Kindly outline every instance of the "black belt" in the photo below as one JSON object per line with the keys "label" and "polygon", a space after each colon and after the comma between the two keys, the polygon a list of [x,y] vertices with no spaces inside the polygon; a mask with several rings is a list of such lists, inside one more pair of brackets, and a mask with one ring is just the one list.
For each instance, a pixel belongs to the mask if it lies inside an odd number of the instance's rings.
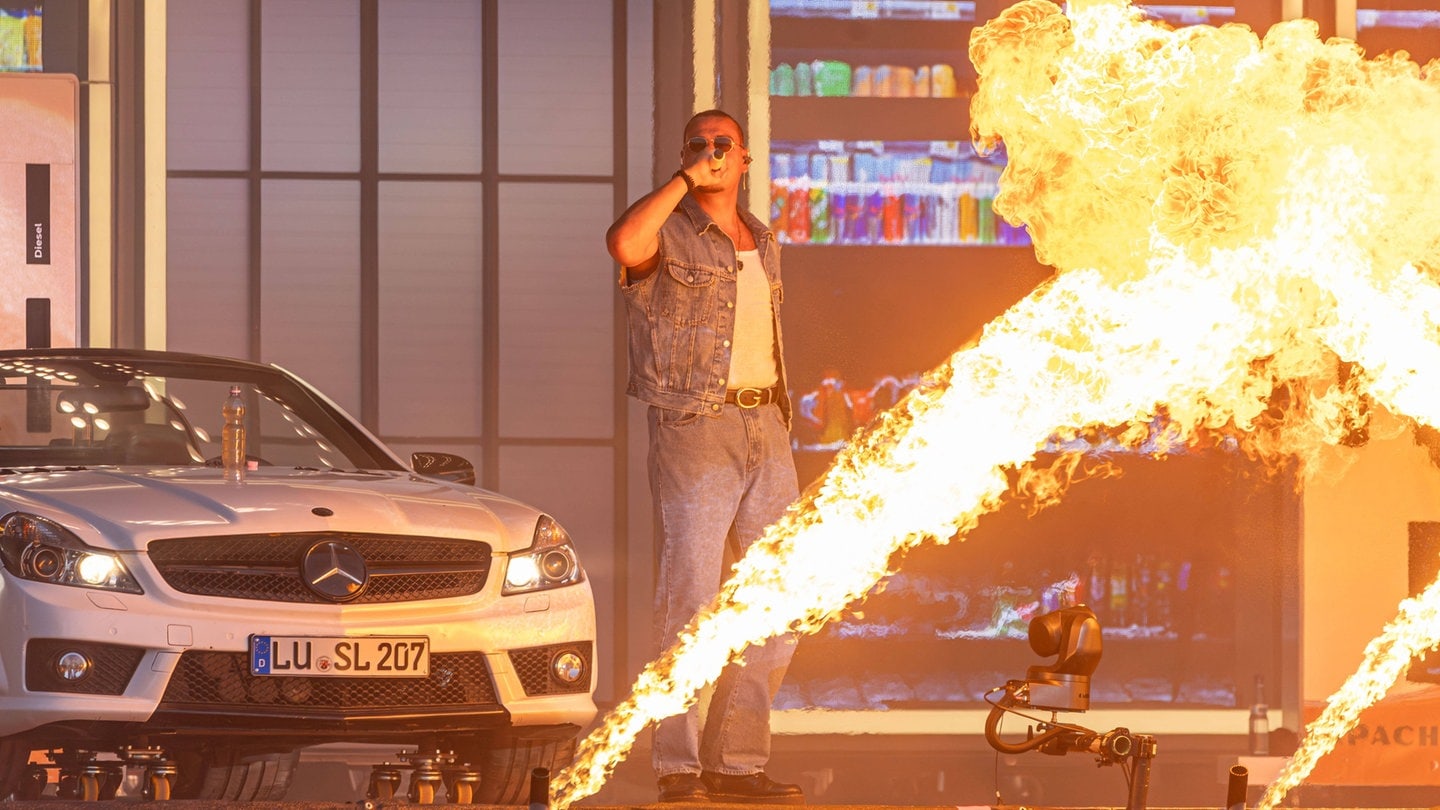
{"label": "black belt", "polygon": [[779,392],[778,385],[770,388],[743,388],[726,390],[725,403],[733,404],[745,409],[750,409],[770,404],[779,400]]}

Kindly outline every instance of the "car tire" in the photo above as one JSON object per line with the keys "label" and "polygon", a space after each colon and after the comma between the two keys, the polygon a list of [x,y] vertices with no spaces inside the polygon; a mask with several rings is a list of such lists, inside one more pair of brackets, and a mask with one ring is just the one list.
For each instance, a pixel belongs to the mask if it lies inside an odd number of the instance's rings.
{"label": "car tire", "polygon": [[0,800],[7,798],[18,789],[26,773],[30,750],[29,744],[10,738],[0,738]]}
{"label": "car tire", "polygon": [[490,745],[467,752],[469,762],[480,774],[480,783],[474,790],[472,799],[475,804],[506,805],[528,804],[530,778],[533,770],[540,767],[548,768],[552,776],[572,762],[576,749],[576,738],[560,741],[536,741],[518,740],[502,745]]}
{"label": "car tire", "polygon": [[194,746],[176,755],[177,773],[171,794],[176,799],[226,800],[240,801],[278,801],[283,799],[289,787],[299,761],[299,751],[256,751],[218,744]]}

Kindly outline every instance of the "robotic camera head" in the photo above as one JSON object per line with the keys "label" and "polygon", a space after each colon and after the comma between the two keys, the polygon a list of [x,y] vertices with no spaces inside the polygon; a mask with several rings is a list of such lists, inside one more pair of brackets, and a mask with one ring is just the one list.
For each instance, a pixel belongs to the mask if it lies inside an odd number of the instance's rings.
{"label": "robotic camera head", "polygon": [[1055,711],[1086,711],[1090,702],[1090,677],[1098,666],[1102,650],[1101,626],[1093,611],[1085,605],[1075,605],[1038,616],[1031,621],[1029,627],[1029,642],[1033,651],[1043,657],[1058,656],[1053,664],[1032,666],[1027,669],[1025,693],[1030,706]]}
{"label": "robotic camera head", "polygon": [[[1020,706],[1056,711],[1086,711],[1090,700],[1090,679],[1101,658],[1101,627],[1092,609],[1080,604],[1038,616],[1029,625],[1030,647],[1041,656],[1056,656],[1054,664],[1028,667],[1025,681],[1009,680],[999,700],[986,699],[992,705],[985,724],[985,737],[990,746],[1001,753],[1018,754],[1033,751],[1054,755],[1082,752],[1098,755],[1099,765],[1125,764],[1131,796],[1126,810],[1144,810],[1151,763],[1158,749],[1153,736],[1134,734],[1124,727],[1101,733],[1074,724],[1036,718],[1015,709]],[[1023,741],[1007,741],[1000,736],[1000,720],[1011,712],[1033,721]]]}

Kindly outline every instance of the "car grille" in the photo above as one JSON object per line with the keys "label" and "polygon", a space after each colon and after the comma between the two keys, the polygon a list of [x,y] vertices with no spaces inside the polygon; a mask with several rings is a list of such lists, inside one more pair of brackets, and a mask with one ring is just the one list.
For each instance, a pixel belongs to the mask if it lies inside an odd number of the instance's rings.
{"label": "car grille", "polygon": [[431,654],[430,675],[425,678],[276,677],[251,675],[245,652],[185,651],[162,699],[162,708],[197,707],[222,711],[240,709],[281,708],[298,717],[310,712],[329,715],[339,711],[358,713],[432,709],[489,709],[499,705],[494,684],[481,652]]}
{"label": "car grille", "polygon": [[324,532],[165,539],[149,543],[148,554],[166,583],[180,592],[198,595],[285,602],[316,603],[332,602],[306,586],[300,566],[304,553],[318,542],[335,541],[349,545],[365,559],[369,582],[348,604],[373,604],[448,598],[478,593],[486,583],[491,562],[491,547],[485,542],[447,538],[409,537]]}
{"label": "car grille", "polygon": [[[512,664],[526,694],[532,696],[586,692],[589,688],[592,669],[592,645],[589,641],[515,650],[509,652]],[[574,651],[583,661],[583,675],[576,683],[566,683],[553,676],[550,664],[556,654],[566,651]]]}
{"label": "car grille", "polygon": [[[67,693],[117,696],[123,694],[145,653],[145,649],[118,645],[55,639],[31,639],[26,646],[25,683],[27,690],[34,692],[62,692]],[[91,663],[89,674],[79,682],[64,681],[54,672],[54,663],[63,654],[71,651],[82,653]]]}

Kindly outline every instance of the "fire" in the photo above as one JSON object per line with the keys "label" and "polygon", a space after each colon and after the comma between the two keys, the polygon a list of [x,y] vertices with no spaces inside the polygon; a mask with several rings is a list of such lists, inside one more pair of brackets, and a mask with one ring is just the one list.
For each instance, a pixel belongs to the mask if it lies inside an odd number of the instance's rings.
{"label": "fire", "polygon": [[[823,478],[740,560],[722,591],[673,646],[639,676],[632,692],[583,743],[575,763],[555,779],[555,805],[562,808],[597,791],[647,724],[682,711],[749,644],[783,632],[809,633],[868,592],[917,544],[961,537],[1013,493],[1012,480],[1036,474],[1038,452],[1053,436],[1099,428],[1138,448],[1162,425],[1170,447],[1212,447],[1222,438],[1267,459],[1296,458],[1302,471],[1345,435],[1366,403],[1440,426],[1440,286],[1440,207],[1432,204],[1440,167],[1440,68],[1426,75],[1402,56],[1366,61],[1352,44],[1318,42],[1313,23],[1279,24],[1261,40],[1244,27],[1168,29],[1113,1],[1073,7],[1068,16],[1048,0],[1023,0],[977,31],[969,47],[981,79],[971,114],[977,143],[1005,146],[1009,160],[995,208],[1010,220],[1028,224],[1040,258],[1058,269],[1052,279],[987,326],[976,344],[958,352],[907,399],[859,433]],[[1060,492],[1068,466],[1060,464],[1055,484],[1039,491]]]}
{"label": "fire", "polygon": [[1279,805],[1288,791],[1304,780],[1321,757],[1333,750],[1335,745],[1355,724],[1362,711],[1379,700],[1409,667],[1415,655],[1437,647],[1440,643],[1436,629],[1440,624],[1440,580],[1436,580],[1420,596],[1402,601],[1397,617],[1367,646],[1361,666],[1329,700],[1325,710],[1312,725],[1301,745],[1277,778],[1268,787],[1256,810],[1269,810]]}

